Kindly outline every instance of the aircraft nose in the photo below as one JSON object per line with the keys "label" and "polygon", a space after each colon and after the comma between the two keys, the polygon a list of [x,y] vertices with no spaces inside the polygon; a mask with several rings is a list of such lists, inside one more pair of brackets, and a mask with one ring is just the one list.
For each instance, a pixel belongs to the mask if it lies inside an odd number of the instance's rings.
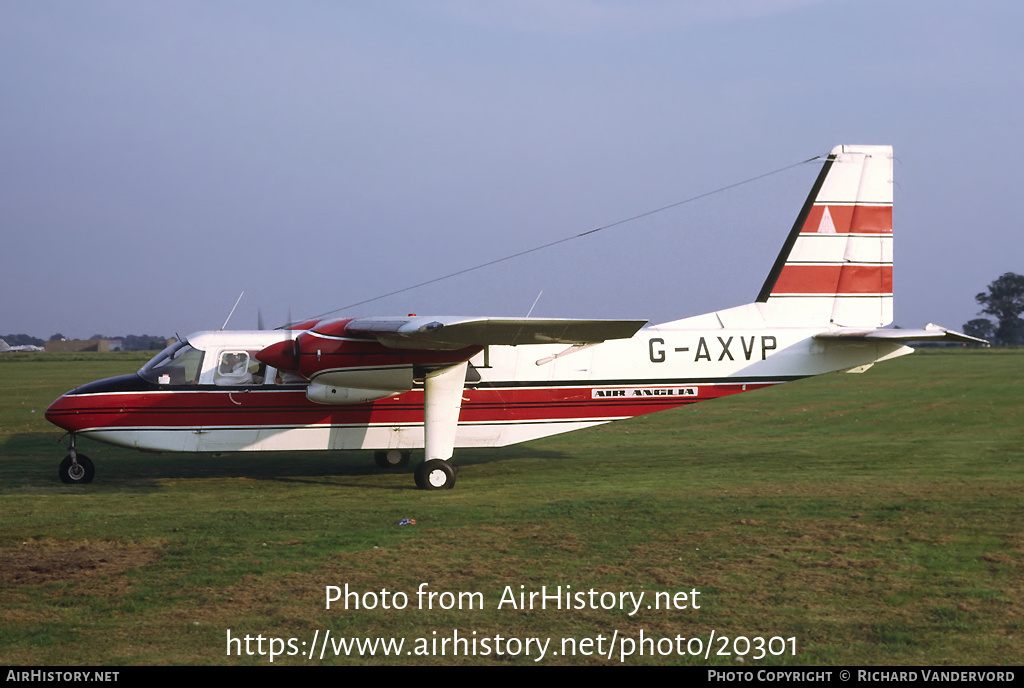
{"label": "aircraft nose", "polygon": [[45,412],[45,416],[48,421],[65,430],[75,432],[109,422],[116,417],[111,393],[143,393],[158,386],[148,383],[136,374],[129,374],[91,382],[71,390],[54,401]]}
{"label": "aircraft nose", "polygon": [[67,431],[73,431],[77,429],[73,420],[77,414],[76,405],[72,396],[65,394],[55,400],[47,409],[44,414],[47,421]]}

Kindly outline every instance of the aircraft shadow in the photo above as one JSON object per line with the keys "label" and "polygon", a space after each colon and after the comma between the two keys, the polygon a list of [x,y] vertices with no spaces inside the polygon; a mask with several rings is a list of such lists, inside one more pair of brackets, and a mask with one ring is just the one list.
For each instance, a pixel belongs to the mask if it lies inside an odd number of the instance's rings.
{"label": "aircraft shadow", "polygon": [[[87,486],[64,486],[57,478],[57,465],[67,450],[54,442],[52,437],[36,434],[10,435],[0,444],[3,460],[0,464],[0,494],[51,492],[55,490],[86,491],[93,493],[162,491],[160,481],[184,479],[245,479],[369,489],[398,490],[417,490],[412,477],[415,469],[422,459],[422,450],[413,452],[409,465],[391,470],[375,466],[373,451],[329,452],[246,452],[223,454],[150,453],[82,441],[78,451],[90,457],[96,467],[96,480]],[[511,447],[457,450],[454,463],[458,468],[526,459],[563,460],[572,458],[571,454],[523,445]],[[407,484],[395,485],[374,484],[361,478],[379,474],[400,474],[408,476]]]}

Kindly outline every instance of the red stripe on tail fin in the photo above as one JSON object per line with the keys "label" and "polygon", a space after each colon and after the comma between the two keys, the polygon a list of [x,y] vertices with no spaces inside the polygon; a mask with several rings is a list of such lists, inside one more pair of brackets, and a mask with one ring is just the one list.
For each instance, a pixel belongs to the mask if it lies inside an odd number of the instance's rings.
{"label": "red stripe on tail fin", "polygon": [[779,325],[798,326],[840,325],[854,327],[881,327],[892,323],[892,149],[888,146],[837,146],[827,159],[757,299],[766,320]]}

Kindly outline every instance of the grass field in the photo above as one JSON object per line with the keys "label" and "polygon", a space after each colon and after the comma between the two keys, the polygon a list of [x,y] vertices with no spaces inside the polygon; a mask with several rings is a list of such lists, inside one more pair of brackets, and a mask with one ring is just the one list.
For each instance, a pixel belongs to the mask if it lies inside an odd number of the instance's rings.
{"label": "grass field", "polygon": [[[141,359],[125,355],[1,357],[0,379],[0,664],[95,665],[140,664],[269,664],[270,638],[282,638],[274,664],[535,664],[540,646],[516,646],[510,639],[551,639],[539,664],[707,664],[749,667],[778,664],[1021,664],[1024,630],[1024,351],[941,350],[881,363],[863,375],[831,375],[504,449],[458,451],[459,483],[450,493],[415,490],[410,468],[391,473],[374,468],[370,453],[230,456],[151,455],[85,442],[79,448],[96,462],[97,480],[89,486],[62,486],[56,466],[66,452],[42,414],[53,397],[82,382],[138,369]],[[569,585],[573,591],[645,593],[641,609],[498,609],[506,585],[515,593]],[[398,657],[370,651],[308,659],[309,643],[331,637],[396,638],[406,641]],[[327,585],[354,591],[409,595],[406,609],[325,609]],[[484,608],[439,609],[457,596],[435,596],[433,609],[419,609],[416,591],[424,582],[433,593],[476,593]],[[700,608],[646,609],[655,594],[695,591]],[[456,644],[440,645],[456,632],[477,643],[478,656],[451,656]],[[737,637],[775,639],[761,659]],[[677,654],[694,637],[711,649],[707,657]],[[621,654],[642,635],[655,639],[644,656]],[[248,655],[243,640],[229,657],[228,631],[235,638],[251,637]],[[395,526],[403,518],[416,518],[415,526]]]}

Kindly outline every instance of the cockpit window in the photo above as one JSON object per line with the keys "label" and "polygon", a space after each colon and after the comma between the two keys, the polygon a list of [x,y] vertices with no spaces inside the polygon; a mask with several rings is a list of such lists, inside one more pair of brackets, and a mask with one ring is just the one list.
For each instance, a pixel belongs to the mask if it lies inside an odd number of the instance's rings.
{"label": "cockpit window", "polygon": [[202,369],[203,352],[190,346],[187,342],[178,342],[165,349],[159,354],[148,362],[139,370],[138,374],[149,382],[164,385],[193,385],[198,383],[200,373]]}

